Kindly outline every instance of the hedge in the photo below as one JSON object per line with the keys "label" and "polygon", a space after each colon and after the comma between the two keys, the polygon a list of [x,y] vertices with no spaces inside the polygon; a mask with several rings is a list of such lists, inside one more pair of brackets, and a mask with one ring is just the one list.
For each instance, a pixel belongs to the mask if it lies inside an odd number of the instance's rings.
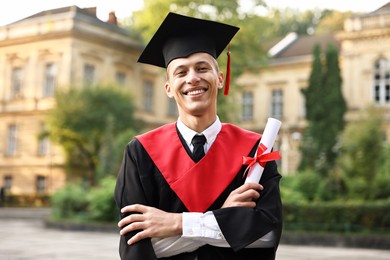
{"label": "hedge", "polygon": [[381,233],[390,231],[390,200],[383,201],[340,201],[322,202],[300,203],[283,203],[284,226],[286,230],[325,231],[361,232],[368,232]]}
{"label": "hedge", "polygon": [[43,194],[23,195],[7,194],[1,204],[5,207],[49,207],[50,205],[50,195],[48,194]]}

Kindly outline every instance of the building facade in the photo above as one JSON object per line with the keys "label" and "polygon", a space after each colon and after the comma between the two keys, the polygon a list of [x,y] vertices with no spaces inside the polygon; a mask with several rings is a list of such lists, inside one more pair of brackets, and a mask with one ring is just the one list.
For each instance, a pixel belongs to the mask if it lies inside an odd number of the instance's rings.
{"label": "building facade", "polygon": [[0,28],[0,187],[4,187],[8,192],[15,195],[32,194],[50,194],[67,182],[63,167],[64,157],[61,148],[52,144],[47,139],[38,137],[45,128],[45,115],[54,105],[54,93],[57,88],[77,88],[87,84],[114,84],[131,92],[138,108],[137,115],[151,125],[160,125],[176,117],[175,107],[172,108],[164,91],[161,71],[150,66],[137,64],[138,57],[143,48],[140,42],[131,37],[130,33],[117,25],[115,14],[111,13],[107,22],[103,22],[96,17],[96,8],[79,9],[75,6],[45,11]]}

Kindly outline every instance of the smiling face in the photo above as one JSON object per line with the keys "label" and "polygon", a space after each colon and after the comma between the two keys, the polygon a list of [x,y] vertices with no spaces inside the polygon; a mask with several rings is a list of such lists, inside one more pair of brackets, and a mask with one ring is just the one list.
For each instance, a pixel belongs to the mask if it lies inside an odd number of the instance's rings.
{"label": "smiling face", "polygon": [[218,89],[222,88],[223,78],[223,74],[219,71],[217,62],[212,56],[206,53],[196,53],[184,58],[178,58],[171,61],[167,68],[167,81],[165,86],[167,94],[170,98],[174,98],[177,104],[180,118],[184,121],[192,117],[207,118],[215,118],[216,114],[216,104]]}

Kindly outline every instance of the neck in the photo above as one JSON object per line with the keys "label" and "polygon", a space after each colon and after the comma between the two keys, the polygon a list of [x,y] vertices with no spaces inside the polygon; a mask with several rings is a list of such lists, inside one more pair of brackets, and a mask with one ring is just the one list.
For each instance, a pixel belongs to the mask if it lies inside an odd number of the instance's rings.
{"label": "neck", "polygon": [[181,121],[188,127],[198,133],[200,133],[207,129],[209,127],[215,122],[216,118],[216,114],[212,114],[214,115],[204,115],[200,117],[192,116],[187,116],[189,115],[184,116],[180,116]]}

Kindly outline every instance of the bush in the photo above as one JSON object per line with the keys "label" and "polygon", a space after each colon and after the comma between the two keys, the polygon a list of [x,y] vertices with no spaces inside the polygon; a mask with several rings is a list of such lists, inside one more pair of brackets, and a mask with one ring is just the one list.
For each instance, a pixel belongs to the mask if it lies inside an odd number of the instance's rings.
{"label": "bush", "polygon": [[382,157],[380,161],[380,165],[378,173],[374,176],[373,184],[371,189],[371,193],[372,199],[385,199],[390,198],[390,184],[389,186],[390,180],[390,145],[388,144],[384,146]]}
{"label": "bush", "polygon": [[368,202],[358,201],[338,201],[324,202],[302,203],[283,203],[284,217],[284,225],[286,229],[295,229],[311,231],[332,231],[381,232],[388,233],[390,229],[390,200],[384,200],[380,201],[372,201]]}
{"label": "bush", "polygon": [[309,171],[305,171],[303,172],[299,172],[296,177],[296,181],[295,188],[301,192],[307,200],[311,201],[315,200],[318,196],[319,187],[322,182],[322,177],[317,173]]}
{"label": "bush", "polygon": [[280,186],[282,202],[285,203],[295,203],[300,202],[298,203],[306,202],[307,200],[303,194],[296,188],[296,183],[297,181],[296,176],[284,176],[281,180]]}
{"label": "bush", "polygon": [[282,200],[288,202],[300,202],[311,201],[315,200],[319,198],[319,190],[322,183],[322,177],[318,174],[313,172],[307,171],[298,172],[296,176],[283,176],[281,183],[281,190]]}
{"label": "bush", "polygon": [[51,200],[52,204],[53,216],[56,218],[65,218],[63,219],[72,218],[83,219],[85,217],[88,205],[87,191],[81,185],[77,184],[68,184],[53,195]]}
{"label": "bush", "polygon": [[115,203],[114,198],[114,190],[116,182],[116,178],[109,176],[103,179],[98,187],[92,189],[89,195],[88,216],[93,220],[107,222],[118,221],[118,210]]}
{"label": "bush", "polygon": [[102,179],[99,186],[91,189],[85,189],[81,184],[69,184],[57,192],[52,197],[52,204],[53,216],[57,219],[64,219],[81,221],[92,220],[102,222],[112,222],[118,220],[118,211],[114,199],[114,189],[116,181],[115,177],[109,176]]}

